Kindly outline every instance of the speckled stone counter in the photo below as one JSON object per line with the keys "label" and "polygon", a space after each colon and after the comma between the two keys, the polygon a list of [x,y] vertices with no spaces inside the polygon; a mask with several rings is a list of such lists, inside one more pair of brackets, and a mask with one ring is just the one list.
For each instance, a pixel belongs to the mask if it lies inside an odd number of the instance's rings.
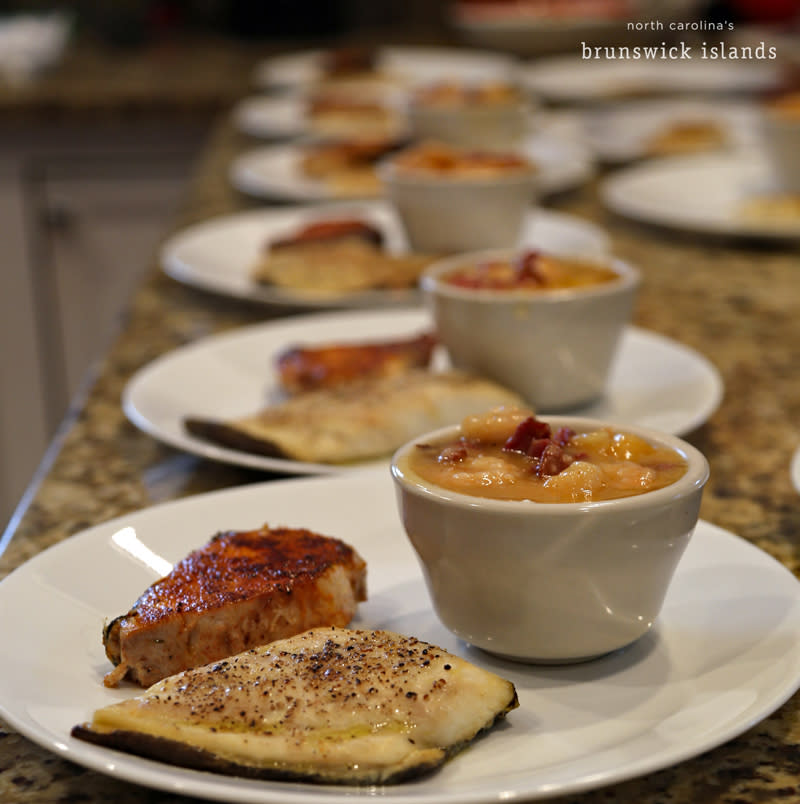
{"label": "speckled stone counter", "polygon": [[[596,187],[589,186],[552,202],[553,207],[599,222],[610,231],[616,253],[640,266],[645,277],[637,308],[636,323],[700,350],[718,367],[726,385],[725,399],[709,421],[687,437],[709,457],[712,473],[701,511],[702,517],[753,542],[800,574],[800,499],[789,478],[790,458],[800,441],[800,252],[790,247],[771,247],[684,237],[627,223],[604,212],[596,200]],[[48,546],[106,519],[162,501],[264,479],[264,474],[208,462],[164,447],[128,424],[120,409],[120,394],[131,373],[162,353],[201,336],[276,315],[280,312],[222,299],[185,287],[161,275],[154,266],[151,277],[134,297],[125,329],[98,372],[96,380],[68,417],[0,559],[0,578]],[[796,696],[777,712],[738,738],[699,757],[651,775],[568,799],[572,802],[638,804],[800,802],[800,696]],[[184,799],[121,782],[69,763],[39,748],[0,722],[0,801],[17,804],[49,802],[176,802]],[[211,138],[191,189],[191,199],[175,227],[252,205],[228,188],[225,172],[232,156],[247,143],[222,119]]]}
{"label": "speckled stone counter", "polygon": [[248,91],[254,90],[251,71],[258,59],[268,55],[270,48],[264,44],[237,42],[222,38],[177,35],[134,48],[112,47],[87,36],[80,36],[69,42],[59,64],[28,80],[5,80],[0,75],[0,111],[6,125],[47,120],[54,124],[82,120],[124,117],[129,120],[142,116],[173,119],[200,114],[213,114],[227,107]]}

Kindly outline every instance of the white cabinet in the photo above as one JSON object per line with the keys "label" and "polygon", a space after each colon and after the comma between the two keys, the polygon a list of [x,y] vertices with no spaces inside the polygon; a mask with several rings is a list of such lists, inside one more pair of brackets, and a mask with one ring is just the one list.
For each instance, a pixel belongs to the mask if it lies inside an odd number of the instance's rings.
{"label": "white cabinet", "polygon": [[51,390],[58,393],[60,411],[78,390],[90,365],[106,353],[126,311],[129,298],[146,271],[152,268],[152,259],[160,240],[168,230],[186,186],[185,177],[163,175],[151,164],[141,165],[137,160],[129,172],[127,165],[101,165],[103,175],[93,175],[97,165],[83,167],[85,175],[75,175],[82,165],[57,166],[42,177],[37,194],[39,202],[32,212],[39,229],[37,255],[31,267],[38,272],[43,312],[39,327],[55,373]]}
{"label": "white cabinet", "polygon": [[0,372],[0,530],[8,520],[75,394],[81,387],[93,363],[106,355],[122,322],[134,288],[151,267],[160,239],[168,232],[184,193],[194,158],[205,129],[197,124],[173,130],[157,127],[92,130],[86,128],[21,131],[0,140]]}

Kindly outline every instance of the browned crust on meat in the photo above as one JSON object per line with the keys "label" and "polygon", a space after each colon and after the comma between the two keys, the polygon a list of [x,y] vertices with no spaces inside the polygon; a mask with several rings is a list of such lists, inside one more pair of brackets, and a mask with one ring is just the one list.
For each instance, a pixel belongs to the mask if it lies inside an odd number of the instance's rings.
{"label": "browned crust on meat", "polygon": [[378,248],[382,247],[384,239],[383,232],[372,224],[358,219],[332,219],[312,222],[304,226],[296,232],[289,236],[269,242],[265,248],[269,251],[280,249],[293,248],[304,245],[335,242],[345,239],[355,239],[362,240]]}
{"label": "browned crust on meat", "polygon": [[[145,687],[165,676],[319,625],[347,625],[353,615],[356,603],[366,599],[366,564],[359,554],[343,541],[302,529],[264,527],[256,530],[219,532],[203,547],[190,553],[173,567],[173,571],[147,588],[127,613],[112,620],[102,631],[107,658],[119,668],[108,675],[106,684],[113,686],[125,676]],[[199,628],[205,617],[209,623]]]}
{"label": "browned crust on meat", "polygon": [[276,357],[275,364],[276,371],[284,388],[291,393],[299,393],[320,388],[331,388],[366,377],[380,377],[396,375],[414,368],[424,368],[429,366],[437,340],[430,332],[407,338],[399,338],[392,340],[351,343],[332,343],[315,346],[298,345],[287,348]]}
{"label": "browned crust on meat", "polygon": [[355,551],[342,541],[317,534],[307,529],[273,528],[266,526],[258,530],[222,532],[214,536],[206,546],[191,553],[175,565],[169,575],[149,587],[135,605],[136,615],[141,623],[157,621],[164,616],[192,611],[206,611],[261,594],[278,594],[292,591],[300,584],[312,583],[336,563],[348,564],[354,561]]}

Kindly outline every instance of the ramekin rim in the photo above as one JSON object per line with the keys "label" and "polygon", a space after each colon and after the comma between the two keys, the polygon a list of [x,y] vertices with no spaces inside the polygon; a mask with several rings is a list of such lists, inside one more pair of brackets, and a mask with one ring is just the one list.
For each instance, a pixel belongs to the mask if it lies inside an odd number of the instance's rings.
{"label": "ramekin rim", "polygon": [[422,173],[406,173],[399,171],[393,163],[393,157],[388,157],[378,162],[375,169],[380,180],[385,183],[425,189],[437,188],[448,189],[469,186],[470,188],[483,187],[487,188],[510,185],[530,184],[533,189],[540,176],[538,168],[532,164],[526,168],[520,168],[506,173],[488,177],[426,175]]}
{"label": "ramekin rim", "polygon": [[544,302],[558,298],[584,298],[611,294],[640,286],[642,281],[641,272],[635,265],[612,254],[594,256],[590,255],[544,252],[552,256],[561,256],[593,262],[612,268],[619,276],[616,280],[583,287],[540,290],[527,292],[523,289],[485,289],[465,288],[442,281],[439,276],[458,265],[475,260],[512,255],[524,250],[520,248],[486,249],[447,256],[433,262],[425,268],[420,277],[419,284],[422,291],[428,294],[462,300],[497,302],[507,301]]}
{"label": "ramekin rim", "polygon": [[515,515],[531,510],[538,510],[549,515],[568,515],[582,511],[648,507],[686,496],[704,487],[710,476],[710,468],[707,458],[699,449],[678,436],[651,428],[590,417],[561,415],[543,415],[542,420],[558,426],[581,422],[583,426],[606,427],[640,436],[674,449],[684,456],[687,462],[687,472],[669,485],[641,494],[607,500],[547,503],[524,500],[507,500],[482,497],[452,491],[434,484],[425,484],[405,475],[399,465],[400,460],[417,444],[437,440],[458,432],[460,425],[452,425],[428,432],[408,441],[395,451],[390,462],[390,473],[394,481],[406,491],[455,507],[466,508],[478,508],[500,514]]}

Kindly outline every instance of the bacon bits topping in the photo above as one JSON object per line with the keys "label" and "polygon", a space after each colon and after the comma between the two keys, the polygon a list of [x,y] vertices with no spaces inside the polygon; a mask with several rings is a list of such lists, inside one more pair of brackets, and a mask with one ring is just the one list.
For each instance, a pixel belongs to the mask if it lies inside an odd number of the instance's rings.
{"label": "bacon bits topping", "polygon": [[468,453],[466,447],[462,444],[455,444],[457,445],[448,446],[443,449],[438,456],[437,460],[441,463],[456,463],[462,461],[466,458]]}
{"label": "bacon bits topping", "polygon": [[374,70],[377,64],[378,54],[376,49],[367,47],[344,47],[333,49],[324,54],[321,60],[322,73],[330,77],[344,76]]}
{"label": "bacon bits topping", "polygon": [[538,503],[567,503],[618,499],[665,487],[686,473],[686,462],[678,451],[629,432],[619,431],[610,426],[599,426],[585,430],[539,420],[531,409],[502,407],[465,417],[456,436],[429,443],[408,454],[408,465],[423,480],[445,489],[481,498],[500,500],[526,500]]}
{"label": "bacon bits topping", "polygon": [[543,285],[547,284],[547,278],[541,270],[541,253],[534,250],[529,250],[521,254],[515,261],[513,265],[516,275],[517,280],[521,282],[532,282],[536,284]]}
{"label": "bacon bits topping", "polygon": [[571,464],[574,458],[565,452],[564,448],[572,433],[568,428],[560,428],[553,438],[550,425],[531,416],[518,425],[514,432],[505,443],[503,450],[523,453],[533,460],[533,472],[538,476],[548,476],[557,475]]}
{"label": "bacon bits topping", "polygon": [[444,282],[463,288],[480,290],[541,292],[554,290],[587,287],[618,280],[619,276],[612,267],[588,260],[544,253],[530,248],[508,259],[494,258],[463,264],[442,276]]}

